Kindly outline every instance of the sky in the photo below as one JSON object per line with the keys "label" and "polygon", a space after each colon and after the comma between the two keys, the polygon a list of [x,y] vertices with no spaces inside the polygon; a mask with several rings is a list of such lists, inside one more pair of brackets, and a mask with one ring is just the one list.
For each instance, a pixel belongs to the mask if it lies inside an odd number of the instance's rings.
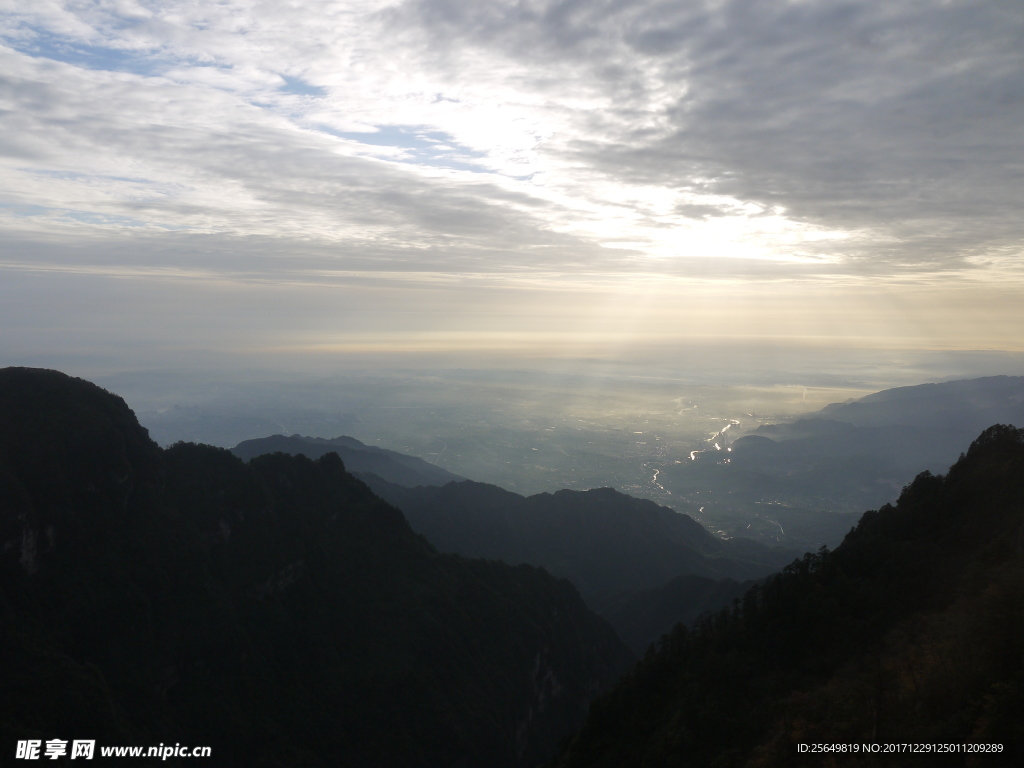
{"label": "sky", "polygon": [[228,359],[313,361],[375,351],[424,354],[454,350],[491,355],[616,356],[640,344],[792,342],[810,347],[1024,352],[1024,5],[1003,0],[869,2],[754,0],[474,0],[377,1],[0,0],[0,362],[135,367],[169,361],[215,366]]}

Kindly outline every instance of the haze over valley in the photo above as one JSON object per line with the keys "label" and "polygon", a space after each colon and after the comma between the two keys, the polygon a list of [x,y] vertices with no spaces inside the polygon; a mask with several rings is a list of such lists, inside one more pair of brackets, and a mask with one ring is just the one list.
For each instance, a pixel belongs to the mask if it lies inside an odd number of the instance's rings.
{"label": "haze over valley", "polygon": [[[357,372],[342,376],[206,381],[163,376],[111,377],[111,386],[124,383],[130,392],[142,381],[154,382],[140,398],[139,419],[164,446],[182,440],[232,447],[243,440],[277,434],[330,438],[348,434],[366,443],[418,457],[451,473],[523,494],[608,487],[685,512],[722,537],[742,536],[801,550],[837,544],[863,511],[889,501],[920,471],[944,472],[975,433],[990,423],[1018,421],[1022,379],[1009,378],[993,387],[981,382],[936,397],[923,387],[917,407],[906,407],[918,390],[906,389],[907,399],[888,410],[855,417],[839,403],[873,395],[869,380],[822,372],[807,378],[813,384],[717,385],[672,376],[664,367],[648,375],[629,375],[619,367],[579,364],[572,370],[460,369]],[[790,454],[770,458],[755,451],[756,440],[781,440]]]}

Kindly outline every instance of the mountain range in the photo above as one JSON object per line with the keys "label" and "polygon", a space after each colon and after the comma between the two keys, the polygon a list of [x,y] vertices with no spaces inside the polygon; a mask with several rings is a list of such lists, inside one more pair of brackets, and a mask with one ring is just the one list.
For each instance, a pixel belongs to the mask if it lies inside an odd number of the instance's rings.
{"label": "mountain range", "polygon": [[[733,607],[700,617],[689,629],[679,625],[610,692],[593,703],[586,725],[553,765],[558,768],[659,766],[922,765],[1019,765],[1024,733],[1024,429],[996,425],[984,431],[944,477],[922,472],[901,494],[896,504],[867,512],[836,550],[811,553],[743,594]],[[970,756],[957,746],[952,754],[860,753],[866,744],[964,745],[971,742],[994,745],[991,753]],[[847,744],[847,753],[800,754],[798,744]]]}
{"label": "mountain range", "polygon": [[[1017,765],[1024,739],[1024,430],[1002,424],[986,428],[943,476],[924,471],[904,487],[897,501],[863,513],[835,550],[822,547],[776,570],[792,554],[739,536],[716,538],[687,515],[604,488],[522,496],[492,486],[431,474],[432,465],[353,441],[276,436],[254,446],[247,461],[224,449],[184,442],[161,450],[121,399],[92,384],[51,370],[0,369],[0,734],[4,740],[94,738],[100,744],[210,744],[217,766],[393,766],[601,768],[645,766],[921,765],[918,754],[799,754],[799,744],[998,744],[984,759],[961,752],[927,755],[927,765]],[[983,417],[1015,412],[1017,381],[997,379],[926,387],[932,405],[915,410],[912,391],[827,407],[830,416],[767,427],[731,445],[737,463],[705,462],[703,466],[783,478],[826,465],[868,478],[852,445],[898,410],[910,431],[940,406],[974,408],[975,416],[951,414],[945,441]],[[409,485],[348,471],[342,449],[389,469]]]}
{"label": "mountain range", "polygon": [[[703,610],[716,609],[736,598],[740,584],[776,572],[800,553],[739,538],[724,542],[685,514],[605,488],[582,491],[564,490],[525,497],[493,485],[462,480],[415,457],[369,446],[349,437],[325,439],[281,435],[241,443],[231,451],[244,460],[275,451],[314,458],[335,450],[344,460],[347,467],[376,493],[402,511],[411,528],[442,552],[539,567],[574,584],[590,608],[606,618],[638,655],[679,621],[692,619]],[[683,589],[668,584],[679,577],[689,577]]]}
{"label": "mountain range", "polygon": [[634,658],[607,623],[590,612],[572,585],[535,568],[440,554],[409,527],[401,512],[376,496],[331,451],[318,459],[275,453],[243,462],[225,449],[181,443],[163,451],[151,441],[123,400],[89,383],[50,370],[0,369],[0,729],[6,751],[18,740],[87,738],[102,744],[192,743],[212,746],[216,766],[533,766],[547,757],[578,725],[591,698],[626,670]]}
{"label": "mountain range", "polygon": [[[1020,420],[1024,406],[1024,377],[995,377],[898,388],[831,406],[791,423],[766,425],[732,443],[729,451],[706,451],[694,461],[665,467],[660,475],[666,487],[683,496],[700,491],[702,521],[721,532],[715,537],[686,515],[606,489],[521,496],[494,486],[466,481],[446,484],[446,477],[404,478],[397,472],[384,479],[370,467],[359,476],[380,495],[402,510],[412,527],[442,551],[536,565],[573,582],[591,607],[609,620],[623,639],[640,654],[678,621],[691,621],[702,611],[729,605],[749,582],[779,569],[800,553],[842,540],[864,511],[893,498],[920,470],[944,471],[990,420]],[[349,437],[328,441],[294,436],[247,442],[234,450],[242,456],[272,449],[315,456],[332,444],[369,448]],[[392,453],[388,455],[423,464],[421,460]]]}
{"label": "mountain range", "polygon": [[[735,597],[735,583],[766,576],[792,561],[799,553],[743,539],[725,541],[714,536],[692,518],[648,500],[637,499],[607,488],[578,491],[565,490],[525,497],[491,485],[466,481],[435,487],[402,488],[367,475],[364,479],[375,492],[402,510],[412,528],[426,537],[439,551],[543,567],[553,575],[571,580],[591,608],[609,619],[621,637],[629,637],[634,651],[641,653],[679,620],[695,616],[702,608],[719,608]],[[704,588],[693,591],[663,590],[668,583],[681,576],[695,577]],[[729,581],[722,589],[713,585],[724,579]],[[661,588],[659,599],[649,592]]]}

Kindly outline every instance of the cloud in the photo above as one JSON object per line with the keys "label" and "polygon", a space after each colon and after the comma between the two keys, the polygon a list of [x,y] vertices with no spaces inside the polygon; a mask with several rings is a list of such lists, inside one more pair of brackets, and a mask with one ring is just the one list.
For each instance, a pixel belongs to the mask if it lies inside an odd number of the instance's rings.
{"label": "cloud", "polygon": [[262,0],[74,2],[12,0],[0,6],[0,218],[9,269],[122,269],[156,278],[183,270],[197,280],[284,281],[290,284],[361,272],[377,280],[426,281],[429,274],[506,280],[514,290],[619,285],[633,298],[648,280],[846,286],[909,279],[1020,284],[1024,263],[1019,220],[1024,201],[1024,9],[1013,3],[919,0],[887,5],[859,0],[716,0],[712,1],[436,0],[269,3]]}
{"label": "cloud", "polygon": [[[649,186],[707,200],[717,196],[771,210],[782,209],[788,222],[846,234],[840,247],[800,244],[807,253],[828,253],[856,262],[947,267],[962,265],[966,254],[1020,243],[1016,218],[1024,199],[1020,159],[1024,136],[1018,128],[1024,116],[1024,9],[1006,3],[942,3],[770,2],[747,0],[707,3],[492,3],[467,5],[446,0],[423,0],[404,4],[396,14],[431,38],[430,49],[446,50],[441,40],[450,39],[501,52],[508,61],[535,61],[536,90],[545,88],[543,73],[557,73],[567,92],[590,95],[595,106],[572,115],[574,131],[548,148],[558,162],[582,167],[624,189]],[[769,251],[785,247],[767,240]]]}

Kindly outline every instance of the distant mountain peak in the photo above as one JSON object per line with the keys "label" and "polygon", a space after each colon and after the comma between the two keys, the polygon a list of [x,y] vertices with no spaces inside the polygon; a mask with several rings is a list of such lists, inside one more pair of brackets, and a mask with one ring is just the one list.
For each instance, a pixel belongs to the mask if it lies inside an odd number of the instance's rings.
{"label": "distant mountain peak", "polygon": [[367,445],[353,437],[343,436],[332,438],[311,437],[295,434],[288,436],[278,434],[267,437],[243,441],[231,449],[232,453],[246,461],[260,455],[279,452],[294,455],[303,455],[315,459],[329,452],[337,453],[349,471],[358,474],[372,473],[390,482],[406,487],[425,486],[439,486],[449,482],[465,479],[420,458],[376,446]]}

